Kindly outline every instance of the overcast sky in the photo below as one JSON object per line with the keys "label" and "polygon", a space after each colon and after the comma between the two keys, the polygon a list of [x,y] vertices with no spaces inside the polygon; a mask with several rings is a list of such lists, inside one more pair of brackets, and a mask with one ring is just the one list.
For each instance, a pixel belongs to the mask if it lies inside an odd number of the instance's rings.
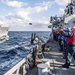
{"label": "overcast sky", "polygon": [[[50,29],[48,28],[49,22],[49,20],[50,16],[57,15],[59,16],[63,14],[64,10],[65,7],[68,2],[68,0],[0,0],[0,24],[9,25],[10,29],[10,30],[17,31],[21,31],[19,30],[24,31],[49,31]],[[29,23],[32,23],[32,25],[29,25]]]}

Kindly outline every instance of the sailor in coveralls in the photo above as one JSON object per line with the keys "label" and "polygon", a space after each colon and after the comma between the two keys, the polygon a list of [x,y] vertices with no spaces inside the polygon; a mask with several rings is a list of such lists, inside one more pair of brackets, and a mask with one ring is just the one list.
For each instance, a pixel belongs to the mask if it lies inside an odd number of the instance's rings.
{"label": "sailor in coveralls", "polygon": [[73,27],[72,27],[71,31],[72,29],[71,34],[71,36],[70,34],[66,41],[67,45],[66,46],[66,53],[65,64],[61,66],[65,68],[69,68],[69,67],[73,57],[75,58],[75,53],[74,55],[75,51],[75,26]]}

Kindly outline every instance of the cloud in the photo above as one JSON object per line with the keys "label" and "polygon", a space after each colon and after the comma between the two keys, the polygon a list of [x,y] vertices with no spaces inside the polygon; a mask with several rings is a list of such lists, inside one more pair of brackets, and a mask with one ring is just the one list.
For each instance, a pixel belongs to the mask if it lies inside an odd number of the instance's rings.
{"label": "cloud", "polygon": [[63,8],[59,8],[59,11],[62,13],[60,14],[64,14],[64,9]]}
{"label": "cloud", "polygon": [[47,7],[36,6],[36,7],[31,10],[33,10],[37,13],[42,12],[48,9]]}
{"label": "cloud", "polygon": [[43,7],[46,7],[47,9],[51,7],[54,3],[54,1],[50,2],[52,1],[44,1],[41,3],[36,3],[35,5]]}
{"label": "cloud", "polygon": [[62,5],[66,5],[68,2],[68,0],[54,0],[52,1],[45,1],[47,2],[43,1],[42,3],[37,3],[36,5],[42,6],[45,7],[43,6],[49,7],[53,6],[55,4]]}
{"label": "cloud", "polygon": [[68,0],[55,0],[54,2],[58,4],[59,5],[66,5],[68,2]]}
{"label": "cloud", "polygon": [[18,1],[11,0],[13,1],[7,0],[2,0],[3,3],[9,6],[19,8],[25,6],[23,5],[27,5],[27,3]]}
{"label": "cloud", "polygon": [[49,17],[42,17],[44,18],[38,19],[36,21],[36,19],[32,21],[32,23],[37,24],[35,23],[45,25],[49,25]]}
{"label": "cloud", "polygon": [[[38,19],[33,20],[32,18],[28,17],[28,13],[27,15],[24,15],[27,17],[22,17],[24,16],[20,15],[19,11],[17,15],[17,12],[14,14],[11,13],[3,18],[6,19],[2,22],[6,23],[6,21],[8,25],[9,23],[10,29],[11,30],[18,30],[16,31],[20,30],[31,31],[48,31],[49,29],[48,28],[49,22],[49,18],[44,17],[40,19],[36,20]],[[33,25],[29,25],[30,21],[32,24]],[[28,20],[28,18],[29,18],[29,19]]]}
{"label": "cloud", "polygon": [[[46,31],[44,30],[48,31],[49,29],[48,28],[49,22],[49,18],[44,17],[37,20],[38,19],[33,20],[32,17],[28,16],[32,14],[30,13],[34,13],[29,11],[30,8],[26,9],[28,8],[24,9],[21,8],[21,9],[16,10],[3,17],[0,18],[0,23],[5,24],[3,25],[8,24],[9,26],[11,31],[14,31],[12,30],[17,31],[23,30],[21,31],[25,30],[23,31]],[[32,25],[30,26],[29,24],[31,21]],[[34,9],[35,13],[36,15],[36,12]],[[31,11],[33,9],[32,7]]]}
{"label": "cloud", "polygon": [[[32,22],[32,18],[30,17],[33,13],[34,16],[36,13],[39,14],[41,13],[39,12],[43,12],[49,9],[47,7],[39,6],[34,6],[36,7],[32,7],[22,8],[16,9],[12,12],[5,16],[6,18],[11,19],[21,19],[27,21]],[[36,16],[37,16],[38,15],[36,15]]]}
{"label": "cloud", "polygon": [[[6,24],[6,23],[9,24],[10,28],[10,30],[24,30],[28,31],[26,30],[32,31],[36,31],[34,30],[38,31],[39,29],[39,31],[43,30],[44,31],[48,31],[49,29],[48,28],[49,22],[49,18],[47,17],[48,18],[44,17],[43,17],[39,19],[33,19],[34,14],[36,18],[37,16],[38,18],[37,14],[39,14],[40,17],[40,12],[44,12],[48,10],[52,5],[54,3],[47,1],[49,2],[45,2],[37,4],[33,7],[28,6],[27,8],[23,8],[22,9],[23,3],[22,6],[20,6],[17,4],[20,2],[18,1],[16,2],[16,6],[13,2],[13,0],[11,2],[14,4],[12,5],[11,3],[9,4],[10,1],[8,0],[3,0],[7,5],[15,7],[18,5],[18,7],[17,8],[18,9],[14,9],[13,12],[8,13],[6,16],[4,16],[2,20],[0,19],[2,22]],[[30,26],[29,24],[31,21],[32,25]],[[18,8],[19,7],[20,7],[22,8]]]}
{"label": "cloud", "polygon": [[[29,16],[32,16],[33,13],[33,16],[36,15],[37,18],[37,15],[36,14],[40,14],[40,12],[43,12],[48,10],[49,6],[49,2],[46,3],[46,5],[44,1],[42,5],[42,3],[34,6],[34,7],[27,6],[29,7],[25,8],[22,8],[22,6],[20,6],[19,2],[20,3],[19,1],[18,3],[18,1],[14,3],[13,1],[5,0],[3,0],[7,5],[15,7],[18,5],[18,7],[21,7],[21,8],[14,9],[13,12],[8,13],[7,15],[2,18],[2,21],[0,18],[0,22],[1,21],[6,24],[6,23],[10,26],[10,30],[24,30],[28,31],[26,30],[33,31],[39,31],[37,30],[41,31],[40,30],[46,31],[44,30],[50,30],[48,28],[49,22],[49,18],[44,17],[39,19],[32,19],[34,18]],[[29,23],[33,23],[32,24],[30,27]],[[13,5],[11,3],[12,1]]]}
{"label": "cloud", "polygon": [[45,18],[35,19],[36,20],[32,19],[33,18],[28,16],[32,14],[27,12],[26,12],[23,10],[24,11],[20,10],[22,11],[17,11],[17,12],[13,14],[14,13],[11,13],[4,17],[10,22],[12,22],[12,24],[15,23],[17,24],[15,25],[19,25],[17,23],[18,23],[22,24],[21,23],[25,24],[29,24],[31,21],[33,24],[37,24],[35,23],[40,24],[49,24],[49,18]]}

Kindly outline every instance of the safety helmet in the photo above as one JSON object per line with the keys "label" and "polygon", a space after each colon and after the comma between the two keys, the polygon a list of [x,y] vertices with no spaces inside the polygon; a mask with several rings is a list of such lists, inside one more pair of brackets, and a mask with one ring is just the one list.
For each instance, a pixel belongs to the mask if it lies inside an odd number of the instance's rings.
{"label": "safety helmet", "polygon": [[74,25],[71,29],[72,31],[75,30],[75,26]]}
{"label": "safety helmet", "polygon": [[63,30],[68,31],[72,30],[71,29],[70,27],[64,27]]}

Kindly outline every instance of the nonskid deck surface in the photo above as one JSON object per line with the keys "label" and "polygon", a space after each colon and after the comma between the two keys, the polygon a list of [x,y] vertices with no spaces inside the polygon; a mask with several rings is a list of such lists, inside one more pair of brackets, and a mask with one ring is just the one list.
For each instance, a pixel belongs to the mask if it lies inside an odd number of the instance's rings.
{"label": "nonskid deck surface", "polygon": [[[49,58],[51,62],[50,66],[51,64],[51,67],[50,67],[53,74],[51,75],[75,75],[75,64],[74,66],[75,61],[73,61],[69,69],[62,68],[62,63],[63,65],[65,60],[62,58],[63,56],[61,52],[59,52],[59,46],[57,42],[53,41],[52,41],[49,43],[51,47],[51,50],[46,52],[45,53],[45,58]],[[29,71],[28,72],[26,75],[38,75],[37,69],[38,71],[37,67],[35,67]]]}

